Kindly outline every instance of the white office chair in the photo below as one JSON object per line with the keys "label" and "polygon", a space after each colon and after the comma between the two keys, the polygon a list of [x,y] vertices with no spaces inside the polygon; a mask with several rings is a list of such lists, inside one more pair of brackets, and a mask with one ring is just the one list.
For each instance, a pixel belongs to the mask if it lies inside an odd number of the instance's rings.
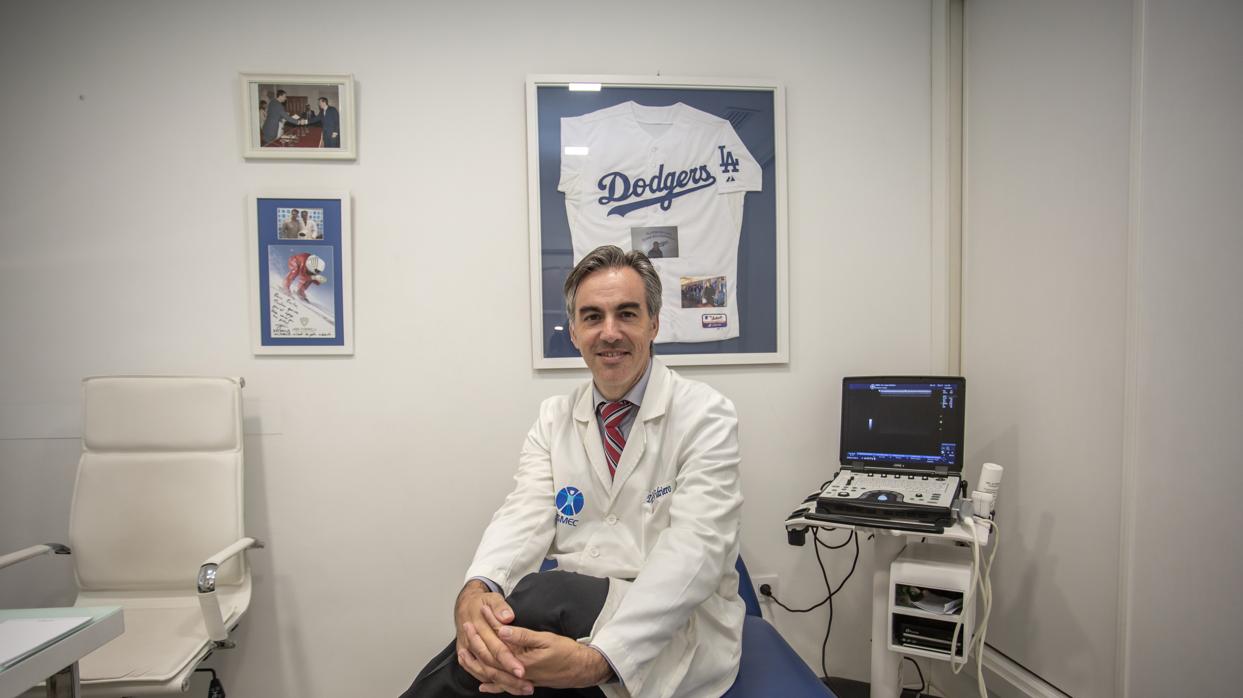
{"label": "white office chair", "polygon": [[[73,498],[69,535],[79,592],[74,606],[122,606],[126,632],[79,662],[83,695],[104,698],[185,692],[196,666],[215,649],[235,646],[229,636],[250,604],[251,578],[243,550],[264,544],[243,534],[243,445],[241,379],[205,377],[97,377],[83,381],[85,404],[82,453]],[[31,547],[0,559],[0,567],[49,552],[68,552],[51,544]]]}

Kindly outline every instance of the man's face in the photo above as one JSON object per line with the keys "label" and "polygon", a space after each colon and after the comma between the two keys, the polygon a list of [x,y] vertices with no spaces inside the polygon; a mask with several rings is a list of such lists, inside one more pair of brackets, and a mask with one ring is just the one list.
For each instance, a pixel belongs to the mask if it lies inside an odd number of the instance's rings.
{"label": "man's face", "polygon": [[626,267],[604,269],[591,273],[579,283],[575,298],[575,315],[570,324],[571,341],[580,351],[592,372],[595,385],[604,397],[611,400],[619,399],[640,379],[648,364],[651,343],[658,331],[659,319],[648,313],[642,279],[634,269]]}
{"label": "man's face", "polygon": [[302,220],[305,221],[308,219],[308,212],[304,211],[301,214]]}
{"label": "man's face", "polygon": [[278,101],[283,104],[285,103],[287,99],[287,95],[283,94],[282,94],[277,97],[277,101]]}

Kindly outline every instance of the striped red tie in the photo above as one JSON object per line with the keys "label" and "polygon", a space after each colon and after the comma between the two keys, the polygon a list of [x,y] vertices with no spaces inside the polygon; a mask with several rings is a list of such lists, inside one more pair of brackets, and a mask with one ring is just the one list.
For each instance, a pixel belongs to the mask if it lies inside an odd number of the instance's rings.
{"label": "striped red tie", "polygon": [[601,416],[604,426],[605,437],[604,446],[606,458],[611,476],[615,475],[616,469],[626,442],[625,436],[621,432],[621,423],[636,405],[625,400],[605,403],[601,409]]}

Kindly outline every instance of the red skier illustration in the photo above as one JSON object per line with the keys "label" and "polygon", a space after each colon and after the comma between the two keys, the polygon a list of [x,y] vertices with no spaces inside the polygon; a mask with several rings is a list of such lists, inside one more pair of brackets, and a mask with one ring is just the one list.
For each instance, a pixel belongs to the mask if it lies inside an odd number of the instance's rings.
{"label": "red skier illustration", "polygon": [[288,293],[295,278],[301,282],[296,292],[303,301],[307,301],[306,290],[313,283],[317,285],[324,284],[328,280],[320,274],[325,268],[325,262],[319,257],[313,254],[305,252],[290,256],[288,260],[289,271],[284,281],[284,290]]}

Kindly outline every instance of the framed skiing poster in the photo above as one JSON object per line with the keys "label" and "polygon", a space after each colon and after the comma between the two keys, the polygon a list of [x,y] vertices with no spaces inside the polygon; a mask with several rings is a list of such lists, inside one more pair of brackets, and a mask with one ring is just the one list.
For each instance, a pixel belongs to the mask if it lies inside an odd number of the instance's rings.
{"label": "framed skiing poster", "polygon": [[293,193],[262,192],[250,196],[248,212],[250,223],[249,247],[253,352],[258,354],[320,355],[353,353],[350,199],[348,192],[300,191]]}
{"label": "framed skiing poster", "polygon": [[655,352],[668,365],[774,364],[788,363],[788,328],[784,89],[774,81],[655,77],[538,75],[527,78],[528,172],[533,367],[537,369],[579,368],[585,365],[572,340],[561,287],[573,266],[592,250],[605,244],[646,254],[659,274],[662,288]]}

